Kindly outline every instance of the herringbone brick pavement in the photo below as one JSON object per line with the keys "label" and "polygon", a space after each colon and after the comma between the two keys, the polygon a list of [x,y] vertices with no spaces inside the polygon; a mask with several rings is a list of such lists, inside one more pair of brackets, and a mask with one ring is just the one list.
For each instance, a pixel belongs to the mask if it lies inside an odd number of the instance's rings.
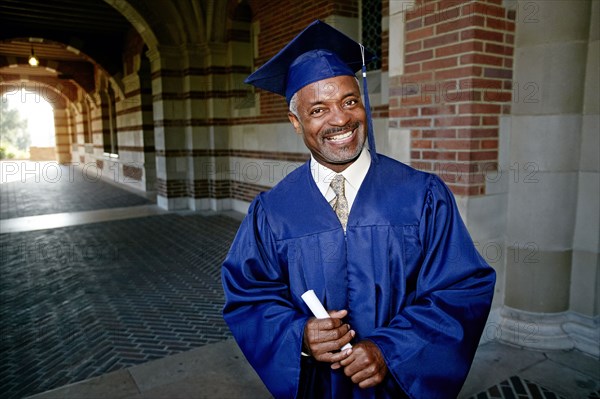
{"label": "herringbone brick pavement", "polygon": [[99,169],[95,164],[87,164],[83,170],[79,167],[61,165],[55,162],[4,161],[0,161],[0,179],[11,181],[7,183],[0,184],[0,219],[5,219],[38,215],[112,208],[151,204],[152,202],[145,198],[127,191],[103,180],[102,176],[110,181],[119,182],[125,186],[132,181],[123,176],[119,176],[116,171]]}
{"label": "herringbone brick pavement", "polygon": [[0,398],[18,398],[81,380],[225,339],[231,335],[220,314],[224,300],[220,280],[220,267],[239,224],[236,220],[223,216],[211,216],[169,214],[149,217],[30,232],[0,235],[0,359]]}

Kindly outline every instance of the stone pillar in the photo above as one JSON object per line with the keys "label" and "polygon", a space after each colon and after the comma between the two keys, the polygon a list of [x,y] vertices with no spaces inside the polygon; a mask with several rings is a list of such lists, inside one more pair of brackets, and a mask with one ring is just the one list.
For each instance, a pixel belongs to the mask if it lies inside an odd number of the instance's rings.
{"label": "stone pillar", "polygon": [[154,192],[156,189],[156,157],[154,141],[155,140],[154,133],[153,112],[151,79],[150,64],[149,60],[143,55],[138,72],[138,77],[140,88],[141,121],[142,133],[141,141],[143,148],[143,154],[145,190]]}
{"label": "stone pillar", "polygon": [[68,122],[68,126],[70,147],[71,162],[79,162],[79,149],[77,127],[77,106],[73,103],[68,103],[66,110],[66,114]]}
{"label": "stone pillar", "polygon": [[96,101],[96,107],[92,111],[92,124],[94,136],[94,154],[96,157],[101,159],[105,153],[108,154],[112,153],[111,115],[110,110],[111,105],[109,97],[105,87],[101,87],[94,96]]}
{"label": "stone pillar", "polygon": [[206,45],[186,48],[187,67],[183,77],[187,106],[191,111],[186,128],[187,141],[189,145],[188,160],[189,166],[188,177],[189,208],[193,210],[214,210],[229,209],[229,180],[216,178],[219,172],[228,169],[227,149],[229,144],[229,129],[226,125],[230,115],[231,106],[228,94],[231,85],[228,79],[228,56],[227,47],[221,43],[213,43]]}
{"label": "stone pillar", "polygon": [[585,75],[581,141],[578,177],[577,206],[573,246],[570,293],[570,310],[574,312],[565,328],[575,342],[575,348],[600,357],[600,258],[599,254],[600,242],[600,161],[600,80],[598,72],[600,68],[600,2],[592,0],[590,19],[589,40],[587,46],[587,58]]}
{"label": "stone pillar", "polygon": [[[589,54],[596,59],[587,77],[596,87],[589,95],[597,98],[597,48],[589,42],[591,1],[525,1],[517,3],[517,18],[513,110],[509,126],[508,214],[507,227],[505,308],[502,312],[502,339],[518,345],[544,349],[572,348],[576,344],[568,328],[572,315],[566,312],[573,306],[591,315],[598,311],[583,303],[579,290],[585,287],[586,301],[591,301],[599,288],[581,280],[598,278],[598,166],[589,163],[598,153],[597,100],[590,100],[590,115],[583,130],[588,144],[595,142],[596,148],[582,158],[582,133],[586,71]],[[595,242],[589,240],[588,233],[596,237]],[[575,243],[581,250],[574,251],[574,233]],[[582,164],[589,171],[581,171]]]}
{"label": "stone pillar", "polygon": [[[155,163],[154,140],[154,130],[152,120],[152,105],[151,100],[147,103],[147,97],[151,97],[149,87],[142,88],[140,76],[136,73],[132,73],[122,78],[125,98],[116,102],[117,118],[117,126],[120,172],[123,182],[131,187],[148,192],[155,191]],[[150,86],[150,77],[147,75],[148,83]]]}
{"label": "stone pillar", "polygon": [[86,164],[86,154],[93,153],[93,146],[91,138],[91,133],[90,114],[89,105],[86,100],[82,98],[75,105],[75,129],[77,138],[78,152],[78,159],[74,159],[73,162],[78,162],[82,164]]}
{"label": "stone pillar", "polygon": [[169,209],[216,210],[231,209],[229,146],[230,122],[232,115],[241,112],[235,108],[247,95],[246,90],[241,90],[243,77],[249,74],[251,68],[236,64],[236,51],[249,55],[249,44],[228,46],[219,42],[207,45],[167,48],[147,52],[152,68],[152,89],[154,105],[154,118],[157,177],[157,201],[160,206]]}
{"label": "stone pillar", "polygon": [[157,203],[160,207],[171,210],[188,208],[188,195],[187,178],[188,168],[186,144],[186,124],[188,112],[186,108],[186,102],[182,94],[184,90],[182,77],[184,65],[181,49],[162,46],[148,51],[147,55],[151,64],[154,124],[156,159],[156,175]]}
{"label": "stone pillar", "polygon": [[71,162],[70,143],[70,137],[69,116],[66,108],[55,108],[54,111],[55,136],[57,161],[60,163],[67,163]]}

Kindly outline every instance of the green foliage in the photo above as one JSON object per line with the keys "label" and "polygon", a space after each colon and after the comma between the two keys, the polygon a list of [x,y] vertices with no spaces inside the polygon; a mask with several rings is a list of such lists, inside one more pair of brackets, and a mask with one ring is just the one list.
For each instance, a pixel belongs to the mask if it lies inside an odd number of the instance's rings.
{"label": "green foliage", "polygon": [[[27,120],[22,118],[17,109],[9,109],[7,101],[0,100],[0,146],[4,147],[4,152],[6,152],[11,147],[21,151],[27,151],[31,143],[31,139],[27,127]],[[4,155],[11,156],[8,154],[4,153]]]}

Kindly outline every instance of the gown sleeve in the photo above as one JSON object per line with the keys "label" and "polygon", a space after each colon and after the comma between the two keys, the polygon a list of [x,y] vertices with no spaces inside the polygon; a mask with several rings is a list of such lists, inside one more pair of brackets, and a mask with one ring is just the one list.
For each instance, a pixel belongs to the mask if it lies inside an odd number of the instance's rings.
{"label": "gown sleeve", "polygon": [[400,386],[410,398],[456,398],[467,375],[489,312],[495,283],[495,273],[477,252],[460,216],[451,192],[438,177],[432,175],[419,222],[419,238],[422,249],[422,261],[417,280],[408,295],[407,303],[391,320],[389,324],[376,329],[366,338],[372,340],[381,350],[389,370]]}
{"label": "gown sleeve", "polygon": [[222,267],[222,279],[226,300],[223,315],[243,353],[275,398],[295,398],[299,386],[301,354],[304,327],[309,317],[294,310],[285,272],[279,263],[275,239],[258,197],[250,206],[248,214],[242,223]]}

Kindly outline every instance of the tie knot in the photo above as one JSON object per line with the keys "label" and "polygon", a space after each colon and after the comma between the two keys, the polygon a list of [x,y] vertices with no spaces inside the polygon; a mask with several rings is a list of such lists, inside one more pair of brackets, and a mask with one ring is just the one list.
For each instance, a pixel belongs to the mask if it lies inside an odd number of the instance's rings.
{"label": "tie knot", "polygon": [[332,179],[330,185],[336,196],[344,195],[344,183],[345,179],[344,179],[343,175],[339,174]]}

